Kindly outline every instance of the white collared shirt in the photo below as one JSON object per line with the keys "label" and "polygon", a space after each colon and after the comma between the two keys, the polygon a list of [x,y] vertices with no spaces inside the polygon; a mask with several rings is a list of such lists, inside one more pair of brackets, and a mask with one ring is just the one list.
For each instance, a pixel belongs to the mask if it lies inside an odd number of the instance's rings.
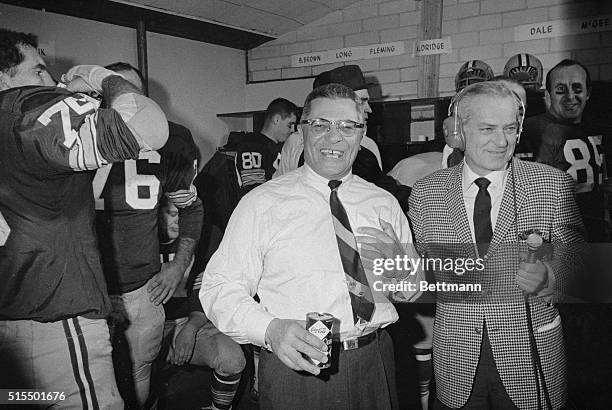
{"label": "white collared shirt", "polygon": [[[345,275],[339,255],[329,202],[331,191],[326,180],[306,165],[279,178],[267,182],[246,195],[233,213],[220,246],[209,262],[204,274],[200,297],[204,311],[217,328],[239,342],[264,345],[266,329],[273,318],[304,320],[308,311],[329,312],[340,321],[339,338],[343,340],[371,332],[396,321],[398,317],[392,303],[377,303],[372,319],[363,332],[354,326],[350,299]],[[353,231],[360,227],[372,227],[381,229],[380,219],[390,222],[402,243],[412,243],[412,238],[407,219],[396,200],[391,194],[349,173],[338,189],[338,195],[346,211]],[[262,303],[256,303],[252,298],[257,293]]]}
{"label": "white collared shirt", "polygon": [[468,164],[464,161],[462,173],[462,186],[463,198],[473,241],[476,242],[473,216],[476,197],[480,188],[474,181],[481,177],[487,178],[491,182],[487,189],[491,199],[491,224],[494,232],[500,209],[508,174],[508,166],[503,170],[491,172],[484,176],[478,175],[472,171]]}

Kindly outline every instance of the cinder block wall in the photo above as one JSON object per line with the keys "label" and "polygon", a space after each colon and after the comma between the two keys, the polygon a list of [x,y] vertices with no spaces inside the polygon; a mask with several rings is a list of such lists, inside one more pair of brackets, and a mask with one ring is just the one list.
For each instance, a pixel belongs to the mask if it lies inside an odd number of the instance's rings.
{"label": "cinder block wall", "polygon": [[[589,66],[593,79],[612,80],[612,31],[598,33],[515,42],[513,29],[517,26],[553,20],[612,14],[612,0],[444,0],[443,7],[442,37],[451,36],[453,54],[441,55],[439,87],[440,97],[454,93],[454,76],[463,62],[472,59],[484,59],[500,75],[509,56],[522,52],[534,54],[542,61],[545,71],[564,58],[574,58]],[[282,80],[313,76],[343,63],[295,68],[291,68],[291,56],[302,53],[389,42],[405,41],[405,55],[349,62],[345,64],[359,64],[367,77],[373,77],[380,83],[382,97],[387,100],[417,98],[417,61],[410,51],[420,29],[421,11],[428,0],[364,0],[343,10],[334,12],[321,19],[252,50],[248,53],[249,81]]]}

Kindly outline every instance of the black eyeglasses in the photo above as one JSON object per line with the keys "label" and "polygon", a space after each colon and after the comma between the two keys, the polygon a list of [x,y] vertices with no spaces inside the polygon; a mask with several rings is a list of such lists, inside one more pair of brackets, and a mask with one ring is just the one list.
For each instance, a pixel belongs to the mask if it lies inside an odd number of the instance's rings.
{"label": "black eyeglasses", "polygon": [[316,119],[302,120],[301,119],[300,124],[307,124],[311,132],[317,136],[321,136],[331,131],[332,125],[335,125],[339,133],[344,137],[351,137],[355,135],[359,129],[364,129],[365,124],[356,122],[351,120],[345,120],[331,121],[320,118],[314,118]]}

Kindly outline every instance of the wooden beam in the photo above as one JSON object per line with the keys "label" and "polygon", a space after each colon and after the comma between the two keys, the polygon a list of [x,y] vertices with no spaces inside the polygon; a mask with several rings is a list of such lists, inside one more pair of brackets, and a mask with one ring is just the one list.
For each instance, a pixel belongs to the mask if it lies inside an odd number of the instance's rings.
{"label": "wooden beam", "polygon": [[137,38],[138,60],[138,65],[144,79],[143,88],[144,94],[148,96],[148,69],[147,46],[147,34],[146,23],[143,18],[139,18],[137,22]]}
{"label": "wooden beam", "polygon": [[[417,57],[417,66],[419,75],[417,88],[418,98],[425,98],[438,97],[439,81],[440,55],[428,55]],[[443,0],[415,0],[417,3],[417,9],[421,9],[421,20],[420,29],[417,37],[417,41],[435,39],[441,37],[442,15]]]}

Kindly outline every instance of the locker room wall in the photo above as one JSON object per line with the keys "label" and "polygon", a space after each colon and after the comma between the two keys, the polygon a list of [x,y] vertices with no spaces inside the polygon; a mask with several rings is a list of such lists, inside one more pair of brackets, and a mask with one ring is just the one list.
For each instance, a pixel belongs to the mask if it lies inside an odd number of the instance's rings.
{"label": "locker room wall", "polygon": [[[439,94],[443,96],[454,94],[454,77],[461,64],[470,59],[481,59],[490,64],[496,74],[501,74],[505,63],[510,56],[522,52],[534,54],[542,61],[545,71],[564,58],[574,58],[587,65],[594,80],[612,80],[612,31],[514,42],[514,30],[516,26],[555,20],[612,14],[612,2],[592,0],[443,0],[442,37],[451,36],[452,54],[442,54],[440,60]],[[412,45],[420,29],[421,11],[427,4],[427,0],[364,0],[343,10],[334,12],[323,18],[249,51],[249,77],[250,81],[289,80],[296,77],[313,76],[343,64],[339,63],[297,68],[291,67],[291,55],[311,52],[399,41],[405,41],[405,55],[355,61],[346,64],[359,64],[366,76],[376,80],[380,85],[382,97],[386,100],[417,98],[417,60],[411,54]],[[249,84],[247,88],[247,102],[253,102],[264,87],[260,84]],[[280,89],[283,82],[273,85]],[[301,80],[311,86],[312,81]],[[261,109],[250,105],[247,109]],[[302,92],[309,92],[307,86]]]}

